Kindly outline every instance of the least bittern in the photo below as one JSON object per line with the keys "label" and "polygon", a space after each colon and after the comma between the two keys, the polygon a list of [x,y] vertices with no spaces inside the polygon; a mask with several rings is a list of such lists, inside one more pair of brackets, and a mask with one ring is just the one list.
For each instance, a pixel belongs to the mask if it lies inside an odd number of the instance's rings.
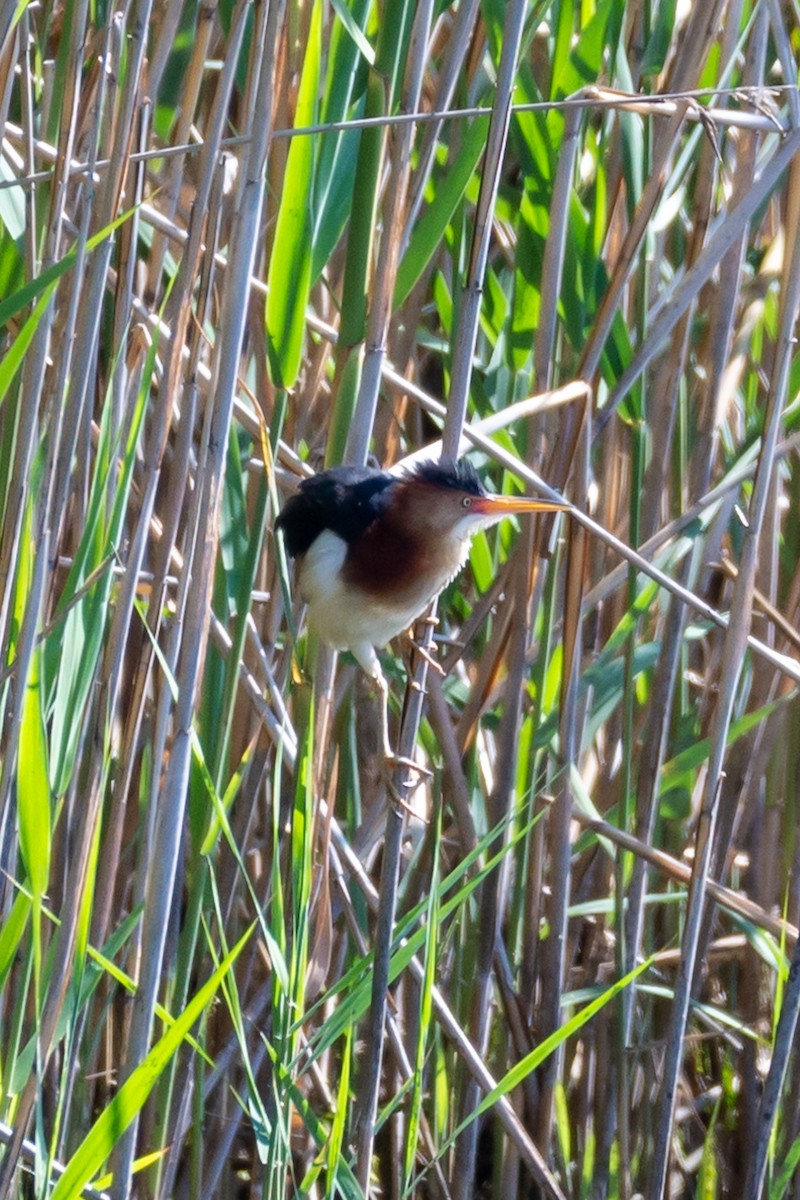
{"label": "least bittern", "polygon": [[389,742],[387,710],[388,688],[376,651],[411,626],[464,565],[473,534],[508,515],[563,510],[566,505],[537,499],[488,494],[469,463],[424,462],[403,475],[370,468],[342,467],[327,470],[303,481],[297,493],[288,500],[275,523],[283,532],[288,553],[297,559],[297,581],[301,595],[308,606],[308,621],[326,643],[337,649],[349,649],[377,686],[381,695],[384,748],[388,759],[394,758]]}

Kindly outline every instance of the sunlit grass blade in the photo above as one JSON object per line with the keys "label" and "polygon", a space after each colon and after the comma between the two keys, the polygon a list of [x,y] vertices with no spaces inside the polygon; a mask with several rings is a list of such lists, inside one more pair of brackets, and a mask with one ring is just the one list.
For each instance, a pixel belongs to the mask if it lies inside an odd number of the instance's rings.
{"label": "sunlit grass blade", "polygon": [[441,832],[441,805],[437,805],[432,850],[433,867],[429,889],[429,899],[426,916],[426,935],[424,949],[424,974],[420,994],[417,1044],[412,1081],[411,1102],[407,1120],[403,1193],[408,1193],[415,1160],[424,1090],[424,1071],[434,1024],[432,993],[436,978],[437,950],[440,930],[439,919],[439,863]]}
{"label": "sunlit grass blade", "polygon": [[[58,261],[42,271],[39,275],[10,296],[0,302],[0,327],[6,325],[8,321],[35,299],[43,294],[48,295],[52,293],[53,285],[76,264],[78,253],[77,248],[73,247]],[[90,252],[105,241],[123,224],[132,216],[132,209],[124,213],[93,236],[87,239],[85,251]]]}
{"label": "sunlit grass blade", "polygon": [[27,351],[54,292],[56,284],[53,282],[47,286],[37,302],[34,309],[15,338],[10,348],[0,363],[0,406],[3,403],[13,380],[24,360]]}
{"label": "sunlit grass blade", "polygon": [[440,1149],[443,1154],[456,1140],[462,1131],[472,1122],[491,1109],[497,1100],[511,1092],[564,1042],[575,1033],[621,992],[650,967],[651,963],[648,959],[612,985],[599,996],[566,1021],[563,1025],[511,1068],[483,1098],[473,1113],[458,1126]]}
{"label": "sunlit grass blade", "polygon": [[[270,366],[275,382],[282,388],[292,388],[299,370],[305,334],[305,309],[311,278],[311,197],[314,162],[314,140],[309,137],[297,137],[292,141],[287,159],[285,185],[277,218],[274,247],[270,263],[266,317]],[[296,126],[303,127],[314,123],[320,65],[322,8],[321,0],[314,0],[295,116]]]}
{"label": "sunlit grass blade", "polygon": [[415,227],[398,269],[393,300],[395,308],[402,305],[437,251],[442,247],[447,228],[465,192],[485,146],[487,127],[485,120],[476,120],[470,127],[452,162],[445,166],[442,177],[434,191],[433,200]]}
{"label": "sunlit grass blade", "polygon": [[70,1200],[95,1176],[134,1117],[138,1113],[184,1038],[212,1000],[218,988],[252,934],[252,928],[247,931],[194,996],[169,1029],[154,1046],[145,1059],[133,1072],[98,1118],[71,1159],[52,1192],[52,1200]]}

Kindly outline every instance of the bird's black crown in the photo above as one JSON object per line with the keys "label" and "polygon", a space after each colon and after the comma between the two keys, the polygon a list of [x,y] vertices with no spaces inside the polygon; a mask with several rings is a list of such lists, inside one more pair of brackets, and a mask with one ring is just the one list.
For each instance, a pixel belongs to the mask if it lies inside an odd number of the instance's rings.
{"label": "bird's black crown", "polygon": [[286,503],[276,521],[276,528],[283,530],[288,553],[294,557],[307,553],[318,536],[328,529],[350,545],[356,543],[377,520],[391,508],[396,487],[404,480],[415,481],[480,497],[487,495],[474,468],[467,462],[429,461],[419,463],[403,477],[373,468],[363,467],[337,467],[319,473],[302,481],[297,492]]}
{"label": "bird's black crown", "polygon": [[454,489],[477,496],[486,495],[485,490],[473,466],[465,460],[455,462],[447,460],[437,461],[428,460],[418,464],[413,468],[412,477],[437,487]]}

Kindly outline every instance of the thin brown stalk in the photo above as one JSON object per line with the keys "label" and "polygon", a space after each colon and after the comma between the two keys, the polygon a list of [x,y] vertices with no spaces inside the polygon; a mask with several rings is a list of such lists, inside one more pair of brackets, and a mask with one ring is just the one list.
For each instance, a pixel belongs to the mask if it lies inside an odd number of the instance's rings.
{"label": "thin brown stalk", "polygon": [[617,406],[630,391],[645,369],[660,350],[682,315],[695,299],[719,263],[739,240],[756,211],[771,194],[800,147],[800,130],[794,130],[789,134],[762,169],[753,186],[738,204],[728,212],[692,269],[678,283],[650,326],[647,339],[621,377],[597,422],[594,437],[599,437]]}
{"label": "thin brown stalk", "polygon": [[510,122],[513,86],[527,6],[519,0],[513,0],[506,9],[501,56],[479,194],[463,291],[460,319],[454,346],[451,384],[443,440],[443,457],[456,458],[466,417],[479,317],[480,302],[489,249],[495,206]]}
{"label": "thin brown stalk", "polygon": [[[364,362],[354,418],[348,438],[346,456],[348,462],[366,462],[373,428],[391,315],[391,301],[396,278],[410,175],[411,153],[416,130],[412,122],[388,132],[390,169],[386,188],[384,223],[374,276],[372,280]],[[403,100],[406,111],[415,112],[419,109],[424,62],[433,10],[432,0],[423,0],[415,16]]]}
{"label": "thin brown stalk", "polygon": [[[567,1200],[544,1158],[536,1147],[507,1097],[503,1095],[497,1102],[494,1111],[519,1152],[521,1158],[539,1185],[552,1200]],[[494,1089],[497,1082],[459,1023],[438,987],[433,987],[432,998],[437,1017],[447,1037],[453,1042],[470,1074],[479,1082],[484,1093]],[[332,832],[334,841],[350,874],[373,909],[378,909],[378,893],[371,883],[360,861],[352,852],[337,822],[332,821]],[[409,969],[417,980],[421,982],[424,974],[423,965],[415,955],[409,962]]]}
{"label": "thin brown stalk", "polygon": [[554,356],[558,308],[564,265],[564,257],[569,219],[569,195],[573,185],[576,160],[579,150],[579,134],[583,119],[582,109],[577,106],[566,109],[563,140],[554,182],[548,233],[542,274],[540,311],[536,331],[534,350],[535,378],[537,390],[542,391],[552,387],[555,369]]}
{"label": "thin brown stalk", "polygon": [[[251,277],[264,196],[265,163],[270,141],[275,47],[283,16],[282,3],[262,7],[257,22],[250,67],[257,77],[255,127],[260,132],[251,145],[242,170],[239,191],[240,203],[234,228],[230,266],[225,279],[215,402],[207,423],[207,463],[197,507],[196,559],[187,562],[182,588],[186,602],[183,642],[177,664],[178,701],[174,718],[175,733],[159,802],[160,813],[148,887],[152,902],[146,907],[142,931],[142,964],[126,1058],[128,1073],[143,1060],[149,1041],[165,946],[166,928],[162,914],[170,909],[176,875],[191,759],[191,729],[197,688],[208,630],[209,603],[218,528],[225,449],[227,445]],[[114,1187],[114,1196],[122,1198],[129,1193],[137,1125],[135,1120],[121,1143]],[[238,29],[243,30],[246,5],[238,6]]]}
{"label": "thin brown stalk", "polygon": [[[754,580],[761,532],[772,481],[774,459],[791,363],[794,330],[800,305],[800,241],[795,220],[789,227],[793,236],[791,254],[787,254],[777,359],[767,403],[762,446],[731,610],[712,734],[708,774],[696,837],[693,876],[682,946],[682,958],[676,986],[664,1067],[663,1098],[659,1116],[650,1185],[653,1197],[663,1196],[667,1182],[675,1096],[707,888],[707,881],[714,845],[726,743],[746,647],[752,609]],[[797,202],[798,165],[795,161],[792,170],[794,208]]]}

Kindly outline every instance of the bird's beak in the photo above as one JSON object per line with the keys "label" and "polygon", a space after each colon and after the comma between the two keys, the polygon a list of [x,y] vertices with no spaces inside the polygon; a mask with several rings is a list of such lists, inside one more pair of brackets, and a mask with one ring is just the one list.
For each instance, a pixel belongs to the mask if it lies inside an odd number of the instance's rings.
{"label": "bird's beak", "polygon": [[472,512],[489,517],[499,518],[503,516],[531,512],[555,512],[568,510],[569,506],[565,504],[524,497],[512,497],[494,494],[488,494],[473,501]]}

